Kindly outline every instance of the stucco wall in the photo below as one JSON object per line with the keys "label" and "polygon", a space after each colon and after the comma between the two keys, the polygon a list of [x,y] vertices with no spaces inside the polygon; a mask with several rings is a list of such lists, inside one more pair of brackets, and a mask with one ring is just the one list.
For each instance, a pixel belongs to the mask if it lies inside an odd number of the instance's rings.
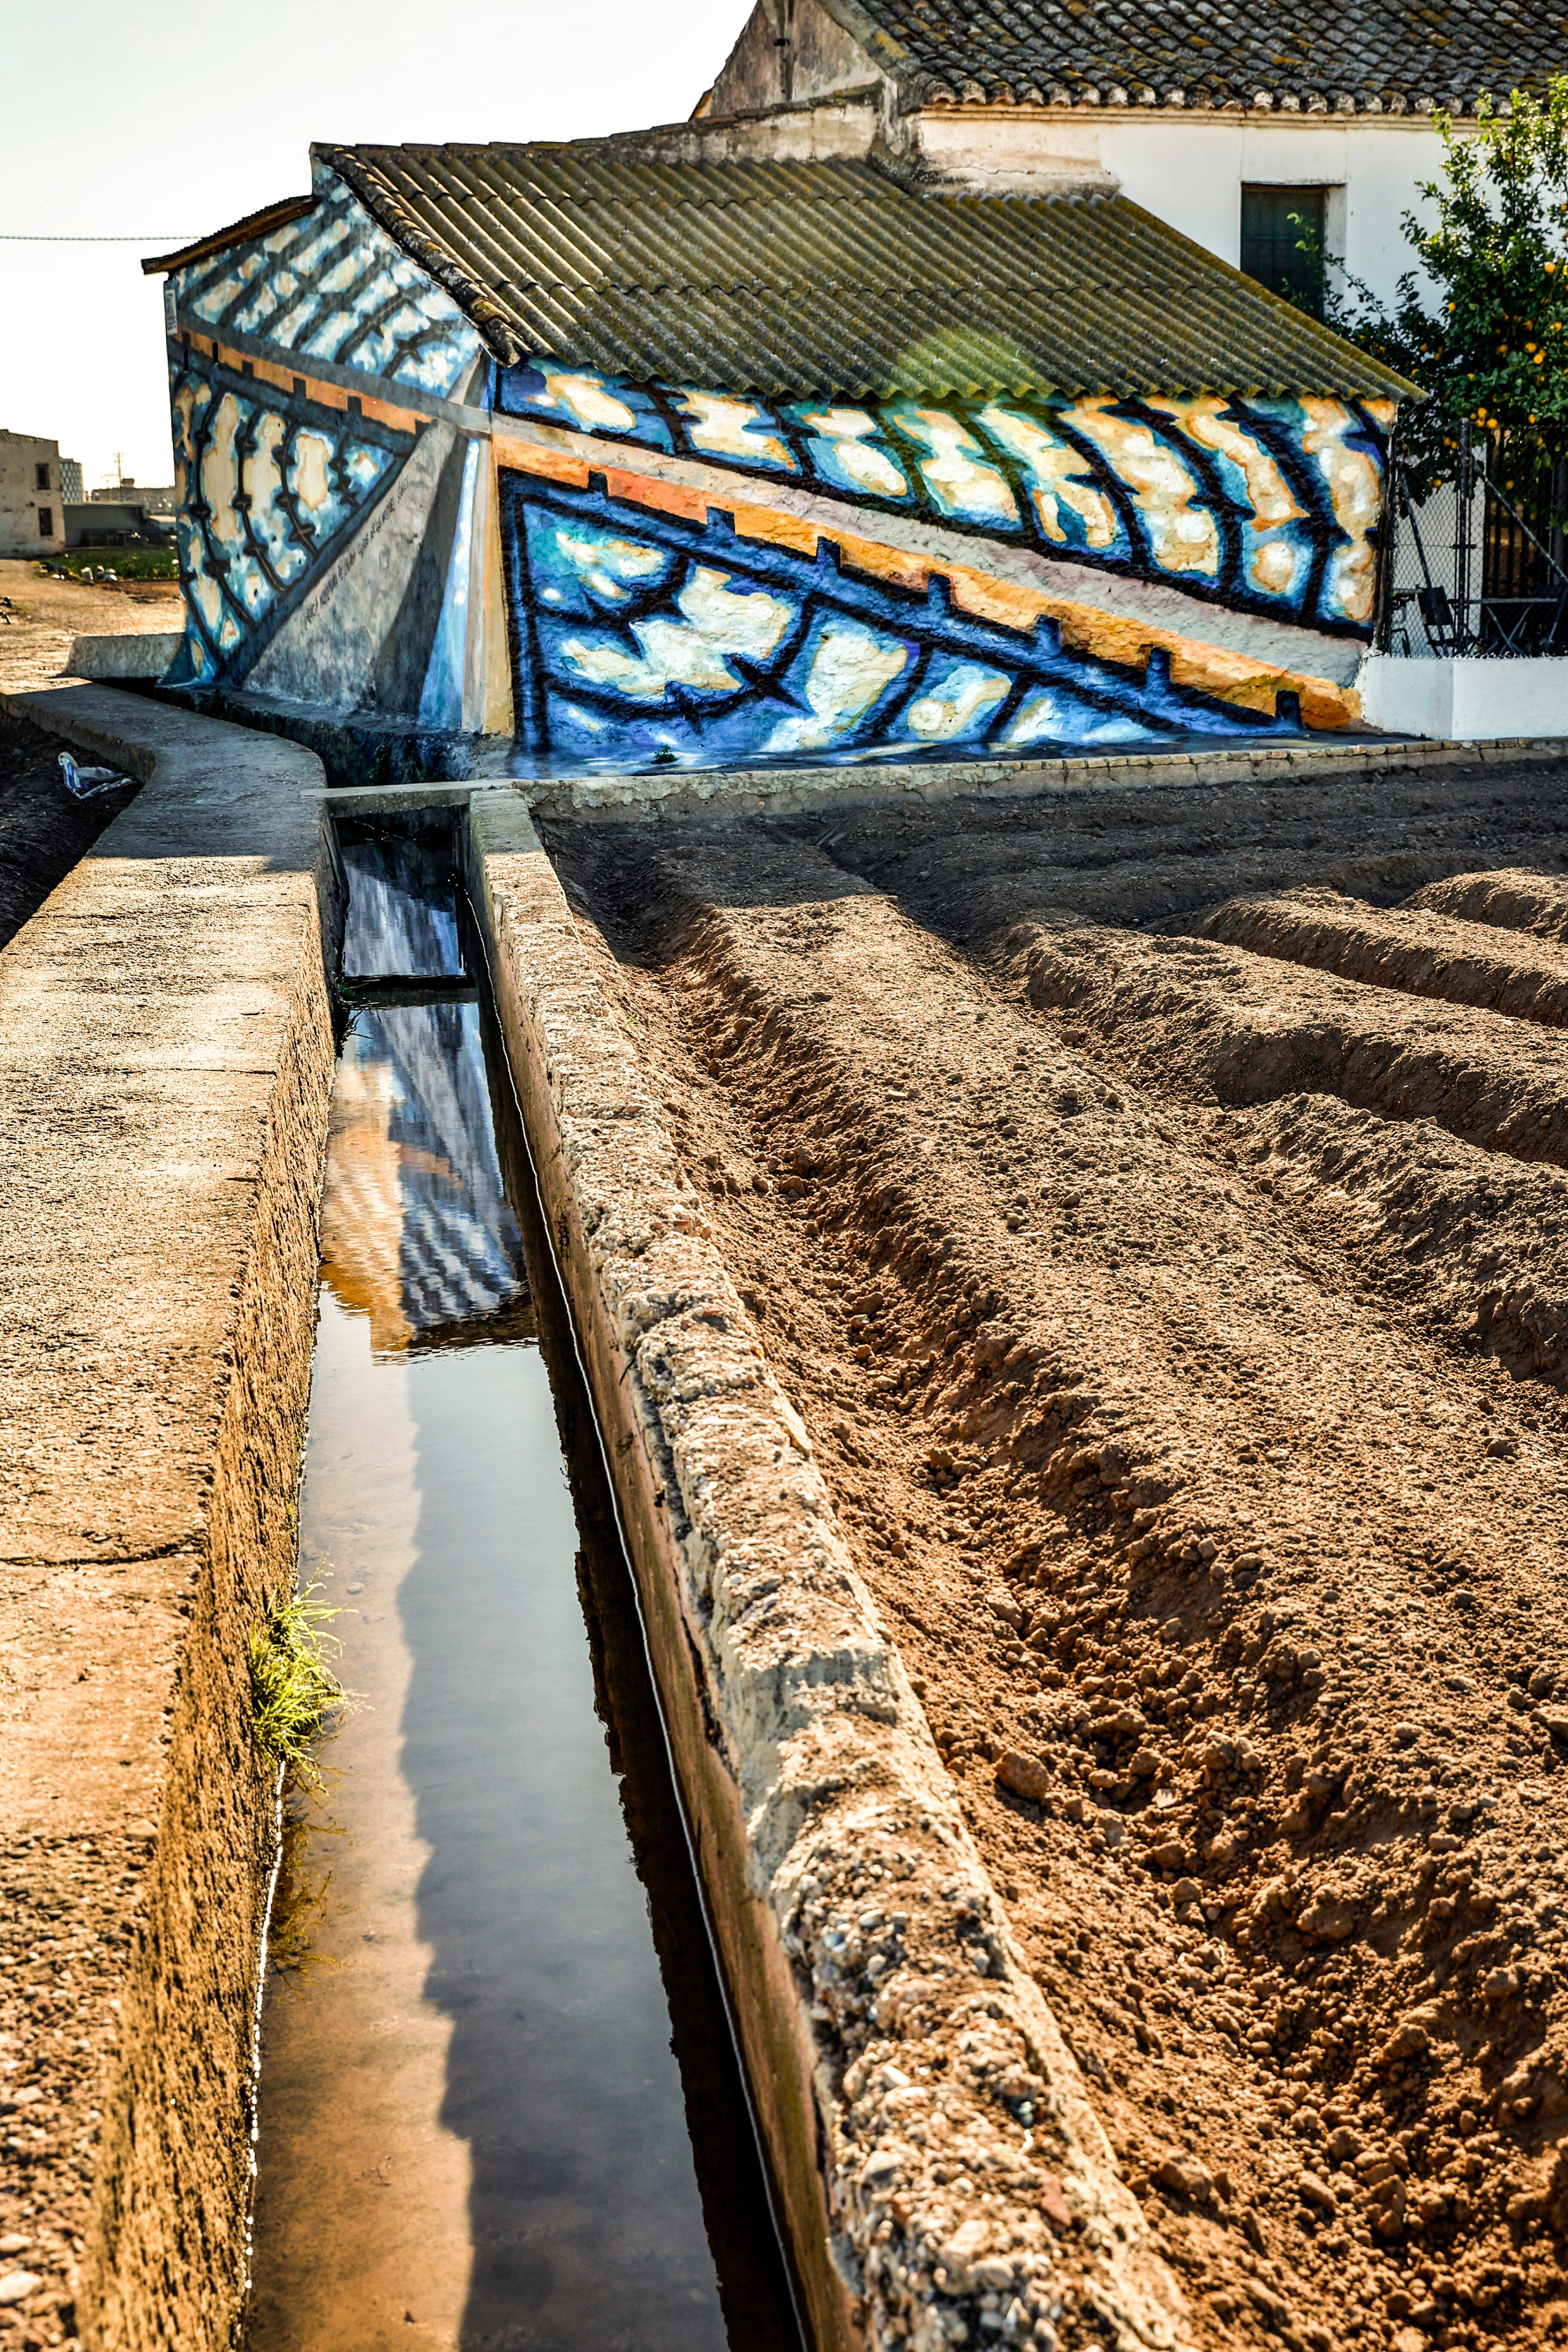
{"label": "stucco wall", "polygon": [[759,0],[712,88],[710,111],[721,115],[790,102],[800,103],[875,79],[877,70],[862,50],[816,0]]}
{"label": "stucco wall", "polygon": [[1402,658],[1372,655],[1363,667],[1361,688],[1369,722],[1390,731],[1462,742],[1568,737],[1568,658]]}

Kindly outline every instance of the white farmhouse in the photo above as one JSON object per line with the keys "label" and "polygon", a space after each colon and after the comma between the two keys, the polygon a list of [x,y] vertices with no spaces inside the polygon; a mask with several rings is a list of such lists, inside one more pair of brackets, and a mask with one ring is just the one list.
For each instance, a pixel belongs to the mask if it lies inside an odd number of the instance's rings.
{"label": "white farmhouse", "polygon": [[1434,110],[1473,120],[1479,93],[1541,88],[1552,72],[1568,69],[1568,21],[1556,0],[759,0],[729,59],[695,113],[713,132],[729,117],[738,150],[836,150],[874,114],[874,144],[927,171],[993,192],[1103,181],[1272,289],[1307,296],[1297,219],[1315,225],[1322,249],[1385,298],[1413,259],[1399,226],[1441,161]]}
{"label": "white farmhouse", "polygon": [[36,556],[60,552],[66,545],[60,455],[57,441],[0,428],[0,557]]}

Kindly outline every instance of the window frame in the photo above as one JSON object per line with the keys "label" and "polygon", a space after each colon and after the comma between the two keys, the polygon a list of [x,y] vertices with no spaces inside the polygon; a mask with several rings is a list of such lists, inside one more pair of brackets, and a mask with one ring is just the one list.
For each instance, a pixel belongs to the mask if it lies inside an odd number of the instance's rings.
{"label": "window frame", "polygon": [[[1310,316],[1322,318],[1331,206],[1336,183],[1244,181],[1240,184],[1240,267],[1243,273],[1281,299],[1291,299]],[[1315,284],[1310,279],[1292,290],[1287,256],[1295,244],[1288,218],[1291,211],[1315,215],[1321,263]],[[1248,211],[1266,208],[1276,211],[1276,221],[1266,229],[1248,223]]]}

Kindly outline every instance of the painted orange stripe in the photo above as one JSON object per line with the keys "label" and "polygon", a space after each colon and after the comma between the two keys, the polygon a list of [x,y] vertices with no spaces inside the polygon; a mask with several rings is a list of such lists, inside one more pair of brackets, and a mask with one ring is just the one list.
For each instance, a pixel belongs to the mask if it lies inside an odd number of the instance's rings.
{"label": "painted orange stripe", "polygon": [[416,434],[429,419],[417,413],[407,411],[367,394],[352,395],[343,388],[317,380],[300,369],[239,352],[223,345],[216,338],[190,336],[192,347],[241,374],[289,394],[297,380],[305,383],[306,396],[315,404],[346,413],[351,396],[358,399],[362,415],[394,429]]}

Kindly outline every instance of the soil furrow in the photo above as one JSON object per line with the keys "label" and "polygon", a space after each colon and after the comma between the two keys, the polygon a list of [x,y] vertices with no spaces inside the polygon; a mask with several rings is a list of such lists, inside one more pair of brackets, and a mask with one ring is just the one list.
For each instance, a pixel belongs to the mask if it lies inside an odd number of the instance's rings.
{"label": "soil furrow", "polygon": [[1568,887],[1534,871],[1505,869],[1488,873],[1457,874],[1426,886],[1413,896],[1408,904],[1463,920],[1530,933],[1556,941],[1568,941]]}
{"label": "soil furrow", "polygon": [[[898,894],[907,909],[942,933],[976,946],[1027,911],[1020,900],[1070,908],[1096,921],[1152,927],[1184,922],[1230,896],[1317,884],[1388,905],[1483,867],[1531,867],[1538,879],[1568,866],[1568,818],[1553,771],[1522,761],[1514,768],[1457,769],[1369,782],[1356,775],[1310,787],[1163,789],[1156,793],[1055,794],[1003,803],[951,802],[938,811],[905,805],[844,813],[831,821],[796,819],[790,829],[800,838],[825,837],[837,862]],[[1468,909],[1434,898],[1433,905],[1458,916]]]}
{"label": "soil furrow", "polygon": [[[1554,1027],[1568,1025],[1568,954],[1548,946],[1501,940],[1485,926],[1436,913],[1424,903],[1383,911],[1334,891],[1313,888],[1270,897],[1233,898],[1192,927],[1197,935],[1282,961],[1328,971],[1357,983],[1496,1011],[1510,1017]],[[1472,877],[1455,877],[1460,887]]]}
{"label": "soil furrow", "polygon": [[1068,1015],[1068,1034],[1091,1030],[1116,1061],[1189,1102],[1244,1106],[1300,1092],[1321,1092],[1403,1120],[1428,1119],[1485,1150],[1568,1167],[1568,1105],[1562,1048],[1500,1015],[1481,1010],[1417,1007],[1377,990],[1205,940],[1150,937],[1042,913],[1015,925],[1001,941],[995,963],[998,978],[1040,1011]]}
{"label": "soil furrow", "polygon": [[1344,1252],[1384,1297],[1396,1300],[1449,1343],[1495,1358],[1516,1380],[1542,1380],[1560,1389],[1568,1379],[1568,1180],[1556,1171],[1482,1156],[1427,1121],[1394,1122],[1321,1095],[1300,1095],[1229,1117],[1225,1149],[1247,1177]]}
{"label": "soil furrow", "polygon": [[[614,979],[733,1268],[827,1470],[861,1570],[899,1636],[997,1884],[1209,2340],[1333,2344],[1409,2330],[1470,2346],[1538,2336],[1560,2284],[1553,2252],[1568,2195],[1556,2151],[1568,2105],[1568,2007],[1558,1989],[1563,1862],[1564,1491],[1555,1399],[1521,1400],[1499,1365],[1463,1362],[1366,1282],[1357,1257],[1230,1165],[1237,1136],[1275,1118],[1284,1160],[1289,1107],[1217,1114],[1154,1047],[1162,1023],[1197,1073],[1212,1030],[1224,1047],[1258,1010],[1254,982],[1148,992],[1149,940],[1115,936],[1130,996],[1121,1003],[1107,936],[1074,929],[1119,1054],[1131,1035],[1138,1083],[1074,1042],[1099,1019],[1058,1027],[815,851],[754,832],[650,835],[605,827],[554,835],[564,874],[619,961]],[[1174,941],[1155,976],[1247,966],[1233,951]],[[1301,1029],[1296,983],[1334,992],[1338,1018],[1367,992],[1289,971],[1277,1034]],[[1392,1044],[1411,1055],[1434,1028],[1425,1013]],[[1436,1037],[1475,1053],[1473,1013]]]}

